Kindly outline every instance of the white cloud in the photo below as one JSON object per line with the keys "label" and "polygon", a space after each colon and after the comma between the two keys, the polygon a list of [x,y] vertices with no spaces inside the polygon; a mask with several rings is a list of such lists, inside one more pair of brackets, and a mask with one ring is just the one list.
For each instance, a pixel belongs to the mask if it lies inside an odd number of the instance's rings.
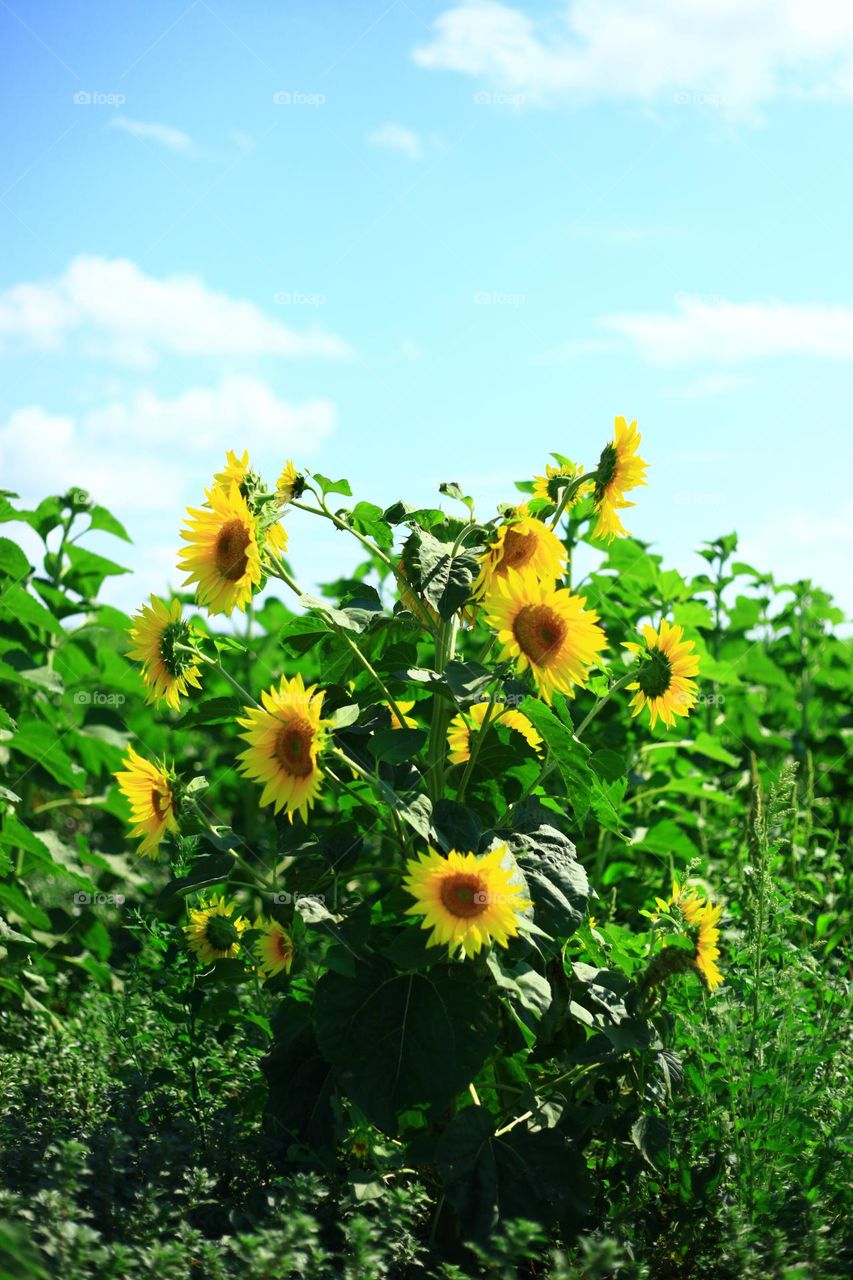
{"label": "white cloud", "polygon": [[176,275],[160,279],[147,275],[131,260],[83,256],[74,257],[63,275],[44,283],[15,284],[0,295],[0,343],[4,338],[42,349],[60,349],[73,332],[82,339],[89,352],[127,363],[145,366],[154,364],[163,352],[189,356],[256,355],[346,357],[353,353],[342,339],[316,328],[300,333],[265,315],[255,304],[208,288],[198,276]]}
{"label": "white cloud", "polygon": [[418,160],[422,158],[423,149],[420,137],[412,130],[397,123],[385,123],[368,135],[368,142],[373,146],[395,151],[404,155],[411,160]]}
{"label": "white cloud", "polygon": [[530,101],[545,102],[561,98],[693,102],[742,113],[778,97],[853,98],[853,7],[838,0],[570,0],[557,9],[550,20],[538,22],[519,9],[490,0],[465,0],[438,16],[432,41],[414,50],[414,59],[425,68],[452,70],[522,92]]}
{"label": "white cloud", "polygon": [[140,121],[119,115],[111,118],[107,127],[120,129],[144,141],[151,141],[174,152],[189,155],[195,152],[195,145],[191,137],[182,131],[162,123]]}
{"label": "white cloud", "polygon": [[604,327],[629,339],[644,357],[655,363],[678,364],[702,361],[719,364],[738,365],[768,357],[801,356],[846,360],[853,359],[853,308],[821,304],[788,304],[780,302],[735,303],[722,299],[709,300],[682,294],[676,298],[675,312],[638,312],[609,315],[600,322]]}
{"label": "white cloud", "polygon": [[741,388],[751,383],[752,379],[746,376],[721,372],[714,374],[702,375],[683,386],[671,388],[667,394],[673,399],[692,400],[709,398],[724,394]]}
{"label": "white cloud", "polygon": [[17,410],[0,430],[0,471],[7,482],[28,500],[36,501],[49,492],[63,492],[76,483],[87,488],[102,503],[118,511],[148,515],[169,510],[175,516],[188,494],[198,496],[228,448],[248,448],[256,463],[278,469],[290,453],[302,459],[334,430],[335,405],[322,399],[295,405],[279,399],[265,383],[244,376],[229,376],[214,388],[192,388],[172,399],[163,399],[149,391],[140,391],[126,401],[117,400],[74,417],[54,414],[37,404]]}

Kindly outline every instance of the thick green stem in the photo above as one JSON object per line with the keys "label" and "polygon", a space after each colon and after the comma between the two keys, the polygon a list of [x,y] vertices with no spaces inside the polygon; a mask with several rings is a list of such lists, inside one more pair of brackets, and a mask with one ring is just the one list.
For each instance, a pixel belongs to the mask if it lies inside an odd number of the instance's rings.
{"label": "thick green stem", "polygon": [[[427,755],[427,788],[433,803],[443,795],[446,746],[446,735],[449,718],[452,711],[441,697],[435,693]],[[439,628],[435,652],[435,670],[440,675],[444,673],[447,664],[452,658],[455,651],[457,621],[454,617],[447,620],[443,620]]]}
{"label": "thick green stem", "polygon": [[616,681],[600,699],[596,702],[575,732],[575,736],[580,738],[585,730],[591,722],[599,713],[614,694],[636,679],[636,672],[631,671]]}

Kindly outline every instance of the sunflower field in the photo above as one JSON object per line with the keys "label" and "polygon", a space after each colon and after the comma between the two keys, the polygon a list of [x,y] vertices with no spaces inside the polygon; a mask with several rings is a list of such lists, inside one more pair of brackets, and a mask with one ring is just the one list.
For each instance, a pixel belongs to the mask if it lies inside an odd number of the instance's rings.
{"label": "sunflower field", "polygon": [[[735,533],[704,544],[688,579],[630,535],[631,509],[653,481],[636,424],[617,417],[597,459],[539,461],[493,518],[480,513],[458,483],[444,484],[433,508],[355,500],[348,484],[283,461],[279,477],[258,475],[247,454],[230,453],[174,530],[182,588],[144,601],[130,619],[99,599],[122,565],[86,548],[90,531],[127,541],[122,523],[79,488],[25,510],[12,492],[0,496],[0,955],[0,1278],[411,1279],[419,1277],[839,1279],[851,1274],[850,747],[851,646],[833,601],[812,581],[783,583],[738,558]],[[314,519],[340,531],[342,576],[311,596],[300,585],[300,546]]]}

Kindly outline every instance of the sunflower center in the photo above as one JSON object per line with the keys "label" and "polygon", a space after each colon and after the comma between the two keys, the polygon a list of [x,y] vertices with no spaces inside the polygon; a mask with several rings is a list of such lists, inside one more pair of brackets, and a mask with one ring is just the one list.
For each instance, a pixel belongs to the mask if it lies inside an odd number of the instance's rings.
{"label": "sunflower center", "polygon": [[513,634],[522,651],[531,662],[541,665],[546,665],[558,655],[567,633],[567,623],[551,606],[544,604],[523,606],[513,622]]}
{"label": "sunflower center", "polygon": [[248,562],[246,551],[250,541],[250,534],[240,519],[233,519],[224,524],[219,531],[216,540],[214,554],[215,563],[221,577],[233,582],[239,580],[245,573]]}
{"label": "sunflower center", "polygon": [[206,940],[215,951],[228,951],[239,939],[239,933],[230,918],[222,915],[214,915],[208,919],[205,929]]}
{"label": "sunflower center", "polygon": [[192,656],[176,646],[188,645],[190,641],[190,630],[188,624],[182,621],[168,623],[164,629],[161,637],[159,649],[160,658],[168,673],[174,678],[179,678],[192,664],[193,660]]}
{"label": "sunflower center", "polygon": [[298,717],[282,727],[278,732],[275,743],[275,755],[285,772],[296,777],[307,777],[313,769],[312,748],[314,737],[314,728],[306,718]]}
{"label": "sunflower center", "polygon": [[595,497],[596,501],[600,502],[603,495],[615,475],[618,462],[618,452],[615,443],[608,443],[601,453],[597,469],[597,475]]}
{"label": "sunflower center", "polygon": [[516,529],[510,528],[505,535],[502,558],[498,569],[499,573],[504,574],[510,569],[519,570],[528,564],[536,552],[537,538],[534,533],[524,533]]}
{"label": "sunflower center", "polygon": [[672,676],[672,670],[669,658],[658,648],[650,650],[638,673],[637,679],[641,690],[647,698],[658,698],[664,695],[670,687]]}
{"label": "sunflower center", "polygon": [[440,895],[442,904],[449,913],[459,918],[471,918],[481,915],[489,907],[489,895],[487,887],[479,875],[468,873],[457,873],[446,877],[442,880]]}

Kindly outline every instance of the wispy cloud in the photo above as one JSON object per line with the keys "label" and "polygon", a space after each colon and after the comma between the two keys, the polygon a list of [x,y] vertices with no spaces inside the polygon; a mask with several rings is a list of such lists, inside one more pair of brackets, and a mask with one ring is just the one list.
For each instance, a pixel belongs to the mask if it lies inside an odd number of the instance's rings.
{"label": "wispy cloud", "polygon": [[642,356],[655,363],[676,365],[697,362],[727,365],[739,365],[771,357],[800,356],[842,360],[853,360],[853,308],[822,304],[791,304],[780,302],[735,303],[722,299],[709,300],[682,294],[675,301],[675,310],[671,312],[627,312],[604,317],[600,322],[605,328],[626,338],[634,344]]}
{"label": "wispy cloud", "polygon": [[666,393],[671,399],[684,400],[696,400],[716,397],[739,389],[752,383],[752,378],[743,375],[722,372],[698,377],[684,385],[672,388]]}
{"label": "wispy cloud", "polygon": [[396,123],[385,123],[368,135],[368,142],[372,146],[397,152],[416,162],[422,158],[424,150],[421,140],[417,133],[406,127]]}
{"label": "wispy cloud", "polygon": [[300,333],[267,316],[255,303],[210,289],[198,276],[176,275],[160,279],[146,274],[131,260],[78,255],[61,276],[44,283],[20,283],[0,294],[0,338],[31,347],[61,350],[74,336],[88,353],[143,367],[155,364],[164,352],[187,356],[260,355],[342,358],[352,355],[351,349],[341,338],[316,328]]}
{"label": "wispy cloud", "polygon": [[454,71],[521,92],[531,102],[546,103],[566,97],[578,100],[620,99],[650,102],[662,99],[747,113],[778,97],[853,98],[853,8],[834,0],[740,0],[736,3],[701,0],[679,5],[669,0],[571,0],[540,22],[519,9],[491,0],[464,0],[437,17],[432,39],[414,50],[415,61],[427,68]]}
{"label": "wispy cloud", "polygon": [[195,154],[195,145],[192,138],[183,131],[161,123],[140,121],[119,115],[111,118],[108,123],[108,127],[122,130],[144,141],[150,141],[171,151],[188,155]]}

